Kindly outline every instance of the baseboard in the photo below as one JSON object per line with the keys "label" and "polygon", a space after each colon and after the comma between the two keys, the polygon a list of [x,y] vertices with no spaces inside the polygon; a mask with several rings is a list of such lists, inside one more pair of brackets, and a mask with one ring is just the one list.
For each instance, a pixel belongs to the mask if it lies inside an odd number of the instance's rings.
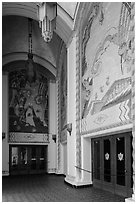
{"label": "baseboard", "polygon": [[54,175],[60,176],[64,176],[65,177],[67,175],[61,174],[57,174],[57,173]]}
{"label": "baseboard", "polygon": [[65,178],[64,182],[72,186],[72,187],[81,188],[89,187],[93,186],[93,185],[92,181],[86,181],[78,180],[74,177],[71,177],[67,175]]}
{"label": "baseboard", "polygon": [[52,175],[61,176],[65,177],[66,175],[61,173],[53,172],[47,172],[48,175]]}
{"label": "baseboard", "polygon": [[127,198],[126,197],[125,202],[135,202],[135,198],[134,200],[131,196],[131,198]]}
{"label": "baseboard", "polygon": [[64,181],[65,183],[70,186],[74,188],[87,188],[93,186],[93,184],[85,184],[77,185],[73,183],[74,184],[70,183],[68,183],[65,179]]}
{"label": "baseboard", "polygon": [[132,197],[128,198],[125,199],[125,202],[135,202],[135,194],[132,194]]}

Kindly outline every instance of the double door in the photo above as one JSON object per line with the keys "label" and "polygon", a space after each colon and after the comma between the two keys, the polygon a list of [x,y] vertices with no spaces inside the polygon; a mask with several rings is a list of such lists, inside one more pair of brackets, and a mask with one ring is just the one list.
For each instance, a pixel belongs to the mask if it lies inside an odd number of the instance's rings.
{"label": "double door", "polygon": [[10,173],[11,175],[24,174],[34,174],[45,173],[47,170],[47,146],[39,146],[35,145],[31,146],[27,145],[25,146],[23,145],[13,146],[14,145],[10,146]]}
{"label": "double door", "polygon": [[124,133],[107,137],[97,138],[92,140],[93,158],[92,162],[93,164],[93,185],[96,187],[110,191],[113,193],[121,195],[128,197],[132,195],[132,142],[132,136],[131,132],[127,132],[129,133]]}

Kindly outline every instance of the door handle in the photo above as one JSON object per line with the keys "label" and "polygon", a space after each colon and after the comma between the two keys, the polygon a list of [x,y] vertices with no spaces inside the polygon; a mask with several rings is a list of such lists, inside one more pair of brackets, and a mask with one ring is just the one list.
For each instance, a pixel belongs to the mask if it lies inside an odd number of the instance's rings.
{"label": "door handle", "polygon": [[126,168],[124,172],[127,173],[127,172]]}

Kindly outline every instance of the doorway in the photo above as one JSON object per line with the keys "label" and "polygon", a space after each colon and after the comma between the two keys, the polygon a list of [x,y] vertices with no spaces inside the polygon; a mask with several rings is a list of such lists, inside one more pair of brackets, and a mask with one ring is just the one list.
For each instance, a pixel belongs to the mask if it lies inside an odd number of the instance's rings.
{"label": "doorway", "polygon": [[132,195],[132,142],[132,133],[130,132],[126,132],[128,133],[123,133],[115,135],[92,139],[92,146],[93,156],[92,160],[93,166],[93,185],[96,187],[110,191],[110,192],[128,197]]}
{"label": "doorway", "polygon": [[46,173],[47,171],[47,146],[39,145],[25,145],[27,146],[21,145],[10,145],[10,175],[27,174],[35,174]]}

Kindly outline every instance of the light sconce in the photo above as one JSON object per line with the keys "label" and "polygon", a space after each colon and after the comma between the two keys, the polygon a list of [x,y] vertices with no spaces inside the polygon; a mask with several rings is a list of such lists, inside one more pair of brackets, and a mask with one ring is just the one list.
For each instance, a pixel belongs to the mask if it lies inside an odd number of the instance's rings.
{"label": "light sconce", "polygon": [[67,130],[71,136],[72,128],[72,123],[68,123],[70,124],[67,124]]}
{"label": "light sconce", "polygon": [[56,134],[54,134],[53,133],[52,138],[56,144]]}
{"label": "light sconce", "polygon": [[47,43],[50,42],[53,36],[53,31],[55,30],[56,26],[57,7],[57,3],[55,2],[40,2],[42,3],[37,3],[38,11],[38,15],[39,25],[42,30],[42,35],[44,39]]}

